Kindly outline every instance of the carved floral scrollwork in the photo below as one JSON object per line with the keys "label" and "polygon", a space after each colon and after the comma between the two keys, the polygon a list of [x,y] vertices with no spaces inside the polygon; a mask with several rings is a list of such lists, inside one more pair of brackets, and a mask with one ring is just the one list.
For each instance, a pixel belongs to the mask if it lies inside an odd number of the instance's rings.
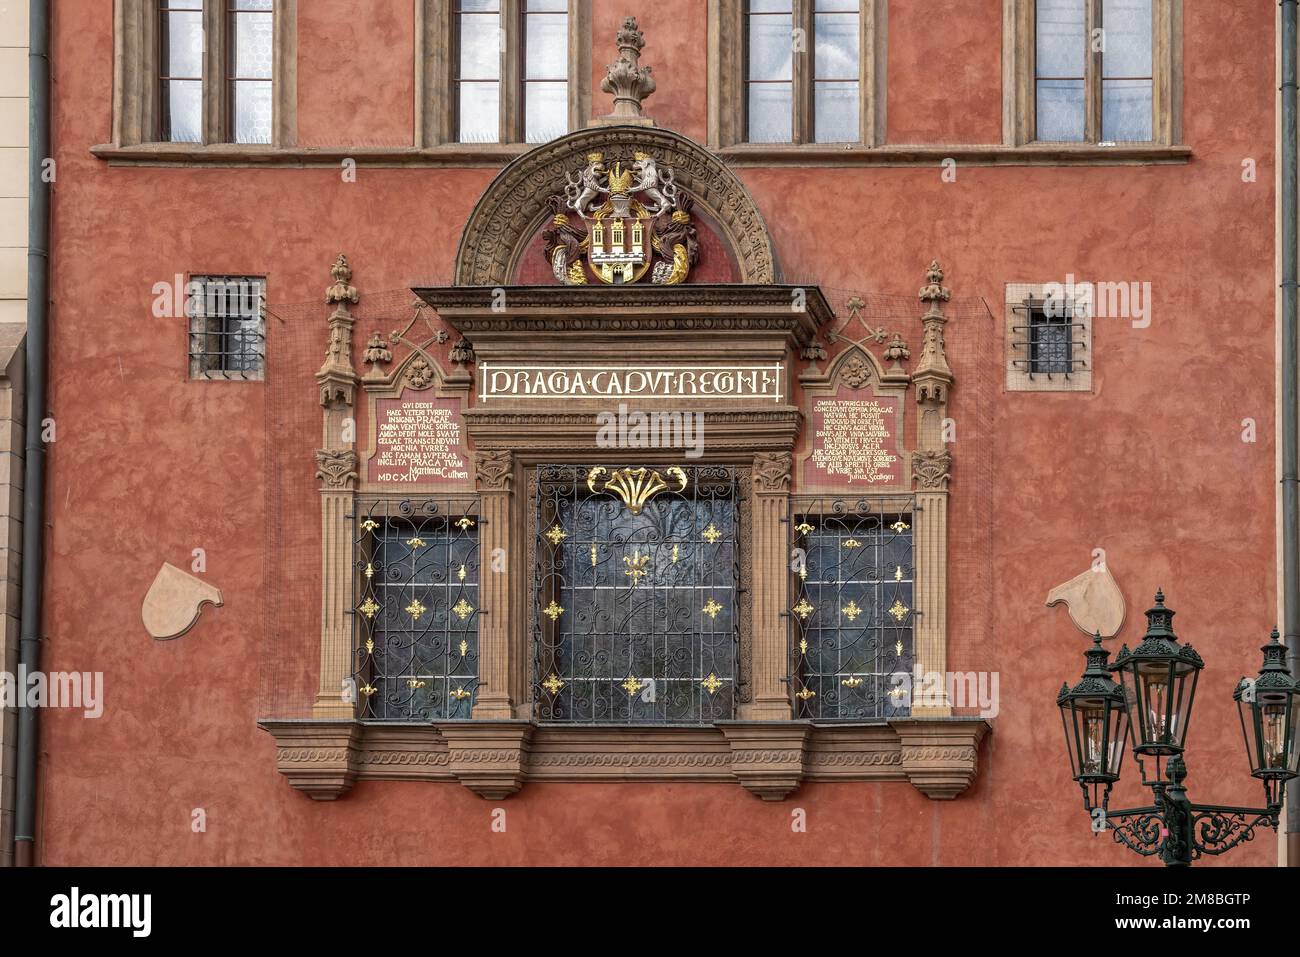
{"label": "carved floral scrollwork", "polygon": [[921,490],[942,490],[947,488],[950,478],[952,455],[948,449],[936,451],[917,450],[913,452],[912,459],[913,478]]}
{"label": "carved floral scrollwork", "polygon": [[840,377],[842,381],[852,389],[860,389],[870,380],[871,372],[869,364],[858,354],[848,359],[841,370]]}
{"label": "carved floral scrollwork", "polygon": [[358,457],[355,450],[316,450],[315,455],[318,468],[315,477],[323,483],[322,488],[344,490],[356,488],[358,477],[357,467]]}
{"label": "carved floral scrollwork", "polygon": [[513,478],[513,454],[508,450],[497,450],[495,451],[479,451],[475,453],[475,466],[477,482],[480,489],[503,491],[508,491]]}
{"label": "carved floral scrollwork", "polygon": [[755,454],[752,476],[756,490],[760,492],[777,492],[788,491],[790,486],[792,458],[791,453],[776,452]]}

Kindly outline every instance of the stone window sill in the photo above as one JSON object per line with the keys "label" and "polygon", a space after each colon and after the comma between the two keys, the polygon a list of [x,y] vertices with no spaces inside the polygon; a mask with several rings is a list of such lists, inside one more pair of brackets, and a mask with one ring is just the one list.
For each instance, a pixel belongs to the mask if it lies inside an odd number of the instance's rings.
{"label": "stone window sill", "polygon": [[92,146],[89,152],[112,165],[157,166],[306,167],[339,166],[346,160],[354,160],[358,166],[473,167],[499,167],[532,148],[529,144],[447,144],[427,148],[405,147],[280,147],[265,145],[230,144],[146,143],[128,146],[105,144]]}
{"label": "stone window sill", "polygon": [[951,145],[890,145],[871,147],[856,145],[839,146],[816,144],[737,144],[717,151],[731,166],[938,166],[949,158],[961,165],[984,166],[1091,166],[1181,164],[1190,161],[1192,151],[1187,145],[1125,144],[1104,147],[1093,144],[1058,144],[1035,143],[1020,146],[955,144]]}
{"label": "stone window sill", "polygon": [[[1188,146],[1133,144],[1103,147],[1090,144],[968,145],[891,145],[878,147],[776,144],[741,144],[720,149],[718,153],[731,167],[813,166],[846,167],[863,166],[938,166],[949,158],[964,166],[1092,166],[1186,164],[1193,154]],[[91,154],[113,165],[148,166],[314,167],[337,166],[349,159],[364,167],[500,167],[534,147],[529,144],[446,144],[434,147],[282,147],[235,144],[149,143],[129,146],[102,144],[91,147]]]}
{"label": "stone window sill", "polygon": [[519,790],[527,782],[737,782],[765,801],[780,801],[806,781],[908,781],[933,800],[951,800],[966,790],[977,775],[979,745],[991,727],[981,718],[909,719],[877,724],[822,724],[805,721],[762,722],[732,721],[694,727],[554,726],[519,720],[482,720],[439,722],[431,725],[325,720],[264,720],[259,725],[276,739],[278,768],[294,787],[316,800],[333,800],[345,794],[357,780],[460,782],[487,800],[499,800]]}

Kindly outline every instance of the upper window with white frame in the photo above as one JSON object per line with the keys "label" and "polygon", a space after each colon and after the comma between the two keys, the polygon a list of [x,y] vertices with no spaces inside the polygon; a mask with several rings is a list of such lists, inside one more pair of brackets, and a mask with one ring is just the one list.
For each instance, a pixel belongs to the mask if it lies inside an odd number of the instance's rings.
{"label": "upper window with white frame", "polygon": [[1014,108],[1008,111],[1009,135],[1014,142],[1109,144],[1177,143],[1181,127],[1181,56],[1176,44],[1181,32],[1181,0],[1006,0],[1016,34],[1007,38],[1007,62],[1014,64],[1015,76],[1009,77],[1008,95],[1016,97]]}

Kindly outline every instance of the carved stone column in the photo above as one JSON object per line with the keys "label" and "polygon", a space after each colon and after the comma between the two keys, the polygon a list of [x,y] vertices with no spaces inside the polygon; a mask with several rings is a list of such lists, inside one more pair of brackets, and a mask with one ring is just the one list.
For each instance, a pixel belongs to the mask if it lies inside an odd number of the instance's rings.
{"label": "carved stone column", "polygon": [[[919,412],[916,448],[912,457],[913,479],[916,483],[917,509],[914,518],[915,607],[919,610],[915,631],[915,663],[922,675],[947,673],[946,582],[947,499],[952,457],[943,435],[948,395],[953,379],[946,357],[943,330],[947,320],[940,304],[950,299],[950,291],[942,285],[943,273],[937,261],[933,261],[927,273],[927,282],[918,297],[929,306],[921,320],[923,328],[923,350],[912,376]],[[911,713],[917,717],[945,717],[951,714],[951,702],[947,700],[946,680],[914,686]]]}
{"label": "carved stone column", "polygon": [[480,589],[482,613],[479,619],[479,688],[471,716],[476,719],[509,719],[513,717],[513,703],[510,692],[510,575],[508,567],[499,567],[497,556],[504,556],[508,563],[511,545],[511,504],[514,461],[510,450],[475,452],[476,477],[480,498]]}
{"label": "carved stone column", "polygon": [[352,273],[346,257],[340,254],[331,271],[333,282],[326,292],[326,303],[336,306],[329,320],[329,342],[326,360],[316,375],[323,412],[322,448],[316,451],[317,477],[321,482],[322,555],[322,603],[319,686],[313,710],[315,718],[353,718],[356,698],[344,694],[345,681],[351,674],[352,643],[351,612],[352,561],[352,524],[348,517],[358,479],[358,457],[355,445],[354,401],[358,378],[351,361],[353,319],[347,305],[358,301],[357,289],[350,284]]}
{"label": "carved stone column", "polygon": [[751,588],[752,630],[753,634],[751,672],[752,702],[741,707],[740,717],[749,720],[790,720],[792,713],[787,677],[787,633],[784,613],[789,612],[788,539],[786,527],[792,460],[790,452],[758,453],[754,460],[752,477],[754,492],[751,514],[752,536]]}

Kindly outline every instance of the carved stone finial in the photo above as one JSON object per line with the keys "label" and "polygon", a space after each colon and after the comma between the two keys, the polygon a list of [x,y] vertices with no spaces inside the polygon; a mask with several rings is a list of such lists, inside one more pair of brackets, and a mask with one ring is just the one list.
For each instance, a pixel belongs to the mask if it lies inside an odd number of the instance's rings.
{"label": "carved stone finial", "polygon": [[656,85],[650,66],[639,66],[640,53],[646,44],[635,17],[627,17],[616,36],[619,56],[609,67],[606,75],[601,84],[602,91],[613,95],[615,109],[607,116],[599,118],[597,123],[606,125],[619,124],[653,125],[653,121],[643,114],[641,102],[655,91]]}
{"label": "carved stone finial", "polygon": [[352,364],[352,330],[354,321],[348,309],[348,303],[356,303],[359,297],[356,288],[351,285],[352,271],[346,257],[341,253],[331,268],[332,284],[326,291],[325,302],[336,306],[328,320],[329,336],[326,359],[316,376],[320,389],[320,404],[328,409],[333,404],[352,405],[357,377]]}
{"label": "carved stone finial", "polygon": [[938,303],[950,301],[950,290],[942,285],[944,274],[938,260],[933,260],[927,269],[926,284],[920,291],[919,296],[922,302],[927,302],[931,304],[931,310],[939,310]]}
{"label": "carved stone finial", "polygon": [[901,363],[910,360],[911,356],[910,351],[900,334],[896,332],[885,352],[884,359],[893,363],[889,371],[902,371]]}
{"label": "carved stone finial", "polygon": [[938,261],[934,260],[927,269],[926,284],[919,292],[919,300],[930,305],[921,319],[923,330],[922,351],[912,376],[913,381],[917,384],[917,402],[941,405],[947,402],[947,386],[953,379],[946,357],[946,349],[943,330],[947,320],[940,304],[950,300],[950,290],[942,285],[944,275]]}
{"label": "carved stone finial", "polygon": [[364,355],[364,362],[373,365],[390,363],[392,359],[392,353],[385,343],[381,335],[376,332],[369,338]]}
{"label": "carved stone finial", "polygon": [[333,283],[326,291],[326,304],[332,304],[357,303],[359,298],[356,288],[351,285],[352,271],[345,255],[341,253],[331,268]]}

